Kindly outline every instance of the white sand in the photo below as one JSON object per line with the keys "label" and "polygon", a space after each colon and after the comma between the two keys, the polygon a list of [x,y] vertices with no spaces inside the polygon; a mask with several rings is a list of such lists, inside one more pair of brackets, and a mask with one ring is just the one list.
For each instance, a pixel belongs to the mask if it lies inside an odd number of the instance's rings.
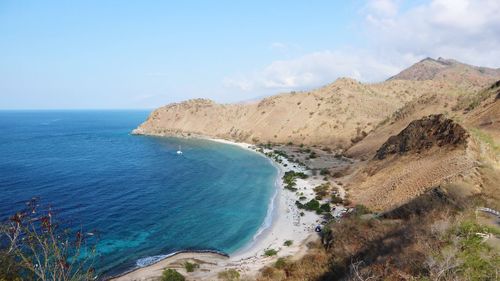
{"label": "white sand", "polygon": [[[167,258],[152,265],[135,270],[113,280],[150,280],[161,275],[162,268],[174,268],[185,275],[190,280],[216,279],[218,272],[231,268],[239,271],[242,276],[255,276],[261,268],[275,261],[278,257],[293,256],[297,258],[305,252],[305,242],[313,239],[317,236],[314,231],[315,226],[319,224],[320,220],[319,216],[312,212],[304,211],[304,216],[299,215],[302,211],[298,209],[294,202],[301,196],[306,196],[308,201],[316,196],[312,188],[325,182],[319,179],[309,178],[305,180],[301,179],[296,180],[298,192],[294,192],[284,189],[281,178],[284,172],[291,170],[305,172],[304,168],[298,166],[294,163],[290,163],[282,157],[283,164],[272,162],[279,170],[279,177],[277,181],[277,195],[275,199],[272,222],[271,226],[258,235],[254,241],[233,254],[228,258],[222,257],[216,254],[184,253]],[[193,273],[185,272],[182,265],[187,259],[200,264],[200,268]],[[217,139],[210,140],[234,145],[254,151],[251,144],[239,143]],[[267,257],[263,254],[268,249],[278,250],[277,256]],[[293,240],[292,246],[284,246],[284,242],[288,240]]]}

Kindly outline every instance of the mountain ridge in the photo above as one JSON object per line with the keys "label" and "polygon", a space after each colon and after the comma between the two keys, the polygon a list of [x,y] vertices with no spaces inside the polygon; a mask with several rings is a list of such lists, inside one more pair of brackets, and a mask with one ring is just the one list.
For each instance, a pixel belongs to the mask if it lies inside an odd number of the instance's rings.
{"label": "mountain ridge", "polygon": [[500,78],[500,71],[489,70],[483,73],[479,72],[477,67],[470,66],[449,60],[434,60],[428,59],[417,63],[402,71],[399,75],[408,75],[410,69],[421,69],[431,63],[448,64],[443,66],[448,76],[434,76],[429,80],[407,79],[396,79],[397,75],[386,81],[378,83],[365,84],[350,78],[340,78],[333,82],[322,87],[308,91],[284,93],[264,98],[255,102],[230,104],[220,104],[208,99],[194,99],[161,107],[152,112],[148,119],[135,130],[134,134],[186,136],[198,136],[227,139],[251,143],[290,143],[309,145],[318,145],[345,150],[351,147],[374,131],[379,124],[410,102],[431,94],[438,96],[439,104],[450,103],[450,107],[458,103],[457,97],[477,92]]}

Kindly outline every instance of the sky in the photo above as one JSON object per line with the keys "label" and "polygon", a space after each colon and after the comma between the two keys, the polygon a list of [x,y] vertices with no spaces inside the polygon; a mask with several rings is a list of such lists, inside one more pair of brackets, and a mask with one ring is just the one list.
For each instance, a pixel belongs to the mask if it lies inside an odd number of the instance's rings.
{"label": "sky", "polygon": [[101,0],[71,1],[1,0],[0,5],[0,109],[117,109],[152,108],[192,98],[209,98],[222,103],[245,101],[277,93],[315,88],[332,82],[341,77],[349,77],[364,82],[375,82],[384,80],[425,57],[453,58],[465,63],[500,68],[500,0],[419,0],[285,1],[153,1]]}

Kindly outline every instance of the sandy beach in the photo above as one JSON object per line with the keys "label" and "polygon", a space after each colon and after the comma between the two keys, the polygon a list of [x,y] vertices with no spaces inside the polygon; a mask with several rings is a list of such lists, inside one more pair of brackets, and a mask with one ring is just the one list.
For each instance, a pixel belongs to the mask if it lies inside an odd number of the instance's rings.
{"label": "sandy beach", "polygon": [[[154,280],[160,276],[163,268],[173,268],[180,272],[189,280],[216,280],[219,272],[229,269],[236,269],[241,276],[252,277],[256,275],[262,267],[272,263],[280,257],[298,258],[305,253],[307,241],[317,239],[314,229],[320,222],[320,217],[316,213],[301,210],[295,205],[295,201],[299,200],[299,194],[310,200],[316,195],[312,188],[326,182],[318,177],[310,177],[306,179],[296,179],[298,192],[293,192],[283,188],[282,175],[287,171],[306,172],[305,168],[293,163],[289,163],[285,158],[281,158],[282,163],[277,163],[269,158],[280,172],[276,182],[277,192],[272,205],[272,222],[269,227],[256,234],[253,241],[228,257],[213,253],[181,253],[171,256],[146,267],[139,268],[111,280],[123,281],[130,280]],[[259,153],[255,150],[253,145],[218,139],[211,140],[237,146]],[[185,261],[199,264],[200,268],[190,273],[185,271],[184,266]],[[278,252],[276,256],[269,257],[264,254],[267,249],[273,249]],[[292,240],[292,245],[285,247],[284,242]]]}

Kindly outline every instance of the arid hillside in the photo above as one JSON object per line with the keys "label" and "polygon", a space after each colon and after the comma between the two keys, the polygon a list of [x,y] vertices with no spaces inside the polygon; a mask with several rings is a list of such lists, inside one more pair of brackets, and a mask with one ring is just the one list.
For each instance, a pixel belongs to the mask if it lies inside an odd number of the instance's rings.
{"label": "arid hillside", "polygon": [[435,80],[443,80],[452,81],[459,83],[464,82],[463,86],[467,86],[467,84],[474,86],[483,86],[499,76],[500,72],[500,69],[494,69],[469,65],[450,59],[439,58],[436,60],[431,58],[427,58],[390,78],[387,80],[412,80],[416,81]]}
{"label": "arid hillside", "polygon": [[497,161],[499,151],[498,140],[500,136],[500,70],[472,66],[441,58],[423,60],[384,82],[372,84],[363,84],[351,79],[343,78],[321,88],[306,92],[295,92],[277,95],[250,104],[219,104],[203,98],[169,105],[155,110],[150,116],[134,133],[156,135],[204,136],[254,143],[267,143],[303,145],[326,149],[339,149],[356,163],[338,175],[338,180],[345,184],[353,203],[362,204],[375,211],[387,211],[402,205],[436,187],[456,182],[466,183],[467,189],[462,191],[470,195],[480,193],[482,184],[478,170],[479,163],[485,157]]}
{"label": "arid hillside", "polygon": [[[477,155],[474,142],[470,138],[469,133],[459,124],[441,115],[431,115],[412,122],[398,134],[390,137],[377,151],[374,157],[360,168],[353,177],[349,184],[349,193],[355,202],[366,206],[375,211],[386,211],[400,206],[438,186],[469,178],[471,183],[475,182],[475,173],[477,166]],[[479,188],[467,192],[480,192]]]}
{"label": "arid hillside", "polygon": [[[317,145],[346,149],[363,139],[399,110],[412,103],[417,104],[422,100],[434,100],[437,107],[450,109],[455,107],[461,96],[477,92],[500,78],[500,71],[493,69],[479,68],[452,61],[427,59],[416,64],[387,81],[373,84],[364,84],[348,78],[339,79],[333,83],[315,90],[282,94],[266,98],[257,102],[242,104],[220,104],[204,99],[197,99],[168,105],[155,110],[150,116],[134,133],[156,135],[197,135],[255,143],[287,143],[292,142],[296,144]],[[435,64],[439,64],[439,71],[435,70]],[[432,75],[425,75],[420,73],[435,73]],[[408,124],[403,122],[401,128]],[[376,144],[383,143],[384,139]]]}

